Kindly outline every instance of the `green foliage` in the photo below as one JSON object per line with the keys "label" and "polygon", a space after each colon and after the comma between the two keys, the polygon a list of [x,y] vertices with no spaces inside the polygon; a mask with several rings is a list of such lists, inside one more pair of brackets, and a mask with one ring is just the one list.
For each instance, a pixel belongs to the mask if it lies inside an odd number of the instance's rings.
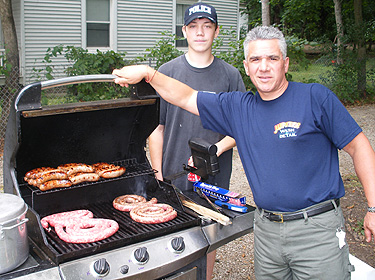
{"label": "green foliage", "polygon": [[304,51],[304,47],[309,44],[311,44],[305,39],[301,39],[296,36],[287,36],[285,37],[287,44],[287,56],[289,57],[290,61],[289,67],[292,69],[296,70],[301,69],[307,69],[310,63],[310,62],[306,57],[306,55]]}
{"label": "green foliage", "polygon": [[[102,52],[98,50],[94,53],[90,53],[89,51],[79,47],[58,45],[53,48],[48,48],[43,61],[45,65],[45,69],[33,69],[39,80],[42,78],[42,74],[45,73],[45,79],[54,79],[53,73],[54,68],[52,63],[53,59],[63,55],[70,64],[64,71],[68,76],[102,74],[111,74],[114,69],[122,67],[128,63],[124,61],[125,53],[117,53],[111,50],[106,52]],[[113,87],[110,83],[82,83],[68,86],[67,102],[71,102],[97,100],[114,99],[126,96],[128,96],[128,89],[126,88]],[[45,95],[43,100],[46,100]]]}
{"label": "green foliage", "polygon": [[156,65],[155,68],[158,69],[162,65],[167,62],[183,54],[183,51],[178,50],[175,46],[175,41],[183,39],[176,36],[169,31],[160,32],[162,38],[156,42],[155,46],[151,48],[148,48],[144,51],[146,52],[143,56],[136,58],[140,61],[151,61],[149,60],[155,61]]}
{"label": "green foliage", "polygon": [[[335,59],[332,59],[332,68],[326,72],[320,77],[323,84],[332,90],[338,97],[342,102],[348,104],[352,104],[357,102],[363,98],[362,94],[358,91],[358,74],[360,70],[360,65],[356,57],[356,53],[351,50],[346,50],[343,56],[345,62],[341,64],[337,64]],[[367,93],[369,94],[373,93],[374,89],[374,69],[368,69],[366,74],[367,78]]]}
{"label": "green foliage", "polygon": [[[237,39],[237,31],[232,28],[228,30],[222,29],[220,30],[220,34],[214,42],[213,47],[213,54],[219,58],[225,61],[233,66],[237,68],[241,75],[245,85],[246,89],[255,92],[255,88],[251,81],[250,77],[246,73],[243,65],[244,55],[243,43],[245,38],[245,30],[241,30],[239,39]],[[224,44],[224,37],[228,40],[229,49],[225,51],[221,50]]]}
{"label": "green foliage", "polygon": [[355,227],[353,227],[353,230],[359,234],[363,235],[363,236],[365,235],[364,230],[364,221],[363,219],[359,221],[358,220]]}
{"label": "green foliage", "polygon": [[305,38],[310,41],[316,40],[324,34],[327,34],[329,38],[333,39],[335,37],[336,31],[334,12],[334,5],[333,1],[324,1],[308,0],[304,1],[296,0],[285,0],[283,7],[283,13],[281,16],[282,20],[281,21],[284,27],[291,29],[293,33],[302,38]]}
{"label": "green foliage", "polygon": [[[220,34],[214,41],[212,48],[212,51],[214,55],[230,64],[238,69],[243,79],[246,89],[255,92],[256,88],[252,83],[250,78],[246,73],[243,64],[244,56],[243,43],[246,36],[246,32],[243,28],[240,33],[240,38],[238,39],[236,30],[232,28],[230,29],[220,29]],[[161,33],[162,38],[156,42],[154,47],[146,49],[146,53],[143,57],[138,57],[138,60],[145,61],[152,59],[156,62],[156,68],[159,68],[163,64],[183,54],[183,52],[177,49],[174,43],[178,38],[170,32],[165,31]],[[303,51],[304,44],[308,44],[307,40],[297,38],[296,36],[290,36],[287,38],[288,50],[288,55],[292,60],[295,69],[303,68],[307,68],[309,64],[309,60],[306,57]],[[223,51],[224,41],[228,47]],[[287,78],[291,80],[291,76],[287,74]]]}
{"label": "green foliage", "polygon": [[0,75],[5,75],[3,76],[8,77],[11,72],[12,68],[12,65],[7,61],[6,57],[7,49],[6,52],[4,54],[0,55],[0,61],[4,62],[3,63],[3,64],[0,68]]}

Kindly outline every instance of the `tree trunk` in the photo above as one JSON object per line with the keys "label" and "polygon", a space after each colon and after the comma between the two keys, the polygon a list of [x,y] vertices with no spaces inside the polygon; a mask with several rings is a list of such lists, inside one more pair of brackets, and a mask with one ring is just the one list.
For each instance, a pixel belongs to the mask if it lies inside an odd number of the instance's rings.
{"label": "tree trunk", "polygon": [[267,26],[269,26],[271,24],[270,21],[270,5],[269,0],[262,0],[262,25]]}
{"label": "tree trunk", "polygon": [[[4,44],[6,52],[6,63],[8,63],[12,66],[9,75],[6,75],[5,80],[5,84],[4,89],[0,93],[0,100],[2,103],[2,112],[0,122],[0,128],[5,128],[7,121],[9,113],[9,109],[12,101],[15,94],[19,89],[19,53],[18,48],[17,35],[12,11],[12,7],[11,0],[0,0],[0,10],[1,22],[4,38]],[[5,133],[5,129],[0,129],[0,148],[3,148],[3,142]]]}
{"label": "tree trunk", "polygon": [[343,47],[342,40],[344,35],[344,31],[342,17],[341,4],[342,0],[333,0],[334,4],[337,33],[337,64],[339,64],[339,65],[343,63],[342,53],[343,51]]}
{"label": "tree trunk", "polygon": [[358,47],[357,56],[358,66],[358,79],[357,88],[362,97],[365,98],[366,96],[366,51],[364,35],[363,28],[362,5],[362,0],[354,0],[354,11],[356,30],[358,41],[357,43]]}

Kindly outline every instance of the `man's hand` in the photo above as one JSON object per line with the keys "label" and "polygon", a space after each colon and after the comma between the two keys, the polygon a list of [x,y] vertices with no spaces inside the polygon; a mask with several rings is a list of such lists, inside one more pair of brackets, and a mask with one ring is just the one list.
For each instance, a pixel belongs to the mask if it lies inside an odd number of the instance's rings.
{"label": "man's hand", "polygon": [[367,213],[364,219],[364,229],[366,240],[367,242],[371,242],[373,236],[375,242],[375,213],[373,213],[367,212]]}
{"label": "man's hand", "polygon": [[123,86],[128,87],[129,84],[135,84],[139,82],[144,78],[147,78],[149,69],[152,70],[151,68],[145,65],[133,65],[131,66],[126,66],[121,69],[117,69],[113,70],[112,74],[117,76],[119,77],[114,80],[115,83],[120,85]]}

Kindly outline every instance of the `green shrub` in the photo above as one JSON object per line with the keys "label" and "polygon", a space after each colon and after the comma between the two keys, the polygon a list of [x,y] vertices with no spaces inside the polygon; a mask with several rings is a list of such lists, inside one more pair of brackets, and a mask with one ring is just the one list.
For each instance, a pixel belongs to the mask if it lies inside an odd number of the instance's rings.
{"label": "green shrub", "polygon": [[175,47],[175,41],[184,39],[179,37],[169,31],[160,32],[162,38],[156,42],[155,47],[145,49],[145,54],[137,58],[138,61],[152,61],[156,64],[155,67],[157,69],[162,65],[167,62],[183,54],[183,51],[179,50]]}
{"label": "green shrub", "polygon": [[[364,96],[358,90],[358,75],[361,66],[357,59],[356,52],[351,50],[346,50],[343,56],[343,64],[337,64],[335,60],[332,60],[332,70],[327,71],[320,76],[322,83],[333,91],[343,103],[352,104],[363,100]],[[375,70],[368,66],[366,70],[366,91],[367,95],[366,98],[370,101],[375,92]]]}
{"label": "green shrub", "polygon": [[[98,50],[94,53],[90,53],[89,51],[79,47],[59,45],[53,48],[48,48],[45,56],[43,62],[46,66],[45,69],[33,69],[35,77],[36,77],[40,80],[44,74],[46,79],[53,79],[54,77],[52,59],[62,54],[70,64],[64,71],[69,76],[103,74],[111,74],[113,69],[120,68],[129,63],[124,60],[125,53],[117,53],[113,51],[102,52]],[[117,99],[115,98],[125,97],[129,95],[127,88],[114,87],[112,84],[103,82],[104,83],[84,83],[67,86],[68,92],[65,97],[67,102],[89,101],[94,100]],[[43,96],[43,101],[48,103],[47,98]]]}

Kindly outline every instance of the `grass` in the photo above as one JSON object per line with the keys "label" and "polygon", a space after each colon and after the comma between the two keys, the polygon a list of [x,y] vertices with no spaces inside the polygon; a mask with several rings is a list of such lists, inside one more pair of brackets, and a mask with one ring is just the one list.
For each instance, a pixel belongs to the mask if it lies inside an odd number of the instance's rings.
{"label": "grass", "polygon": [[329,65],[330,66],[326,66],[323,64],[313,63],[312,62],[307,69],[297,70],[290,70],[288,73],[292,76],[292,80],[298,82],[308,82],[312,80],[316,81],[317,82],[321,82],[321,76],[325,76],[324,75],[327,71],[331,71],[333,67]]}
{"label": "grass", "polygon": [[365,98],[363,95],[356,91],[357,85],[355,81],[356,79],[356,73],[352,65],[347,65],[339,69],[335,68],[335,63],[334,59],[323,56],[319,58],[309,58],[310,63],[306,69],[297,65],[290,64],[288,74],[292,76],[289,80],[297,82],[312,83],[319,83],[325,85],[336,93],[340,99],[342,101],[346,104],[350,104],[375,103],[375,53],[368,54],[366,65],[366,70],[367,74],[366,83],[366,89]]}

